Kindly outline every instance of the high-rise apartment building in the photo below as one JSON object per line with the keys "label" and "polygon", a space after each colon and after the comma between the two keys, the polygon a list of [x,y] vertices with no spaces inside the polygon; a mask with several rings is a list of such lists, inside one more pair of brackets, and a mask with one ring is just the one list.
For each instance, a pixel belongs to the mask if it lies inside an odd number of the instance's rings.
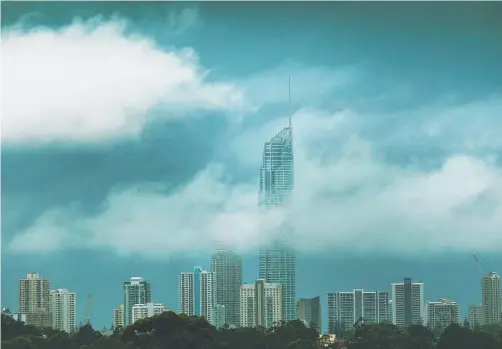
{"label": "high-rise apartment building", "polygon": [[315,329],[320,333],[322,329],[321,320],[321,310],[320,297],[319,296],[312,298],[303,298],[297,301],[297,318],[302,321],[308,326]]}
{"label": "high-rise apartment building", "polygon": [[124,327],[124,306],[122,303],[119,307],[114,309],[113,312],[113,329],[119,328],[120,327]]}
{"label": "high-rise apartment building", "polygon": [[213,300],[213,305],[223,305],[225,310],[225,316],[226,324],[232,327],[238,327],[240,324],[240,289],[242,282],[242,260],[240,256],[228,248],[217,248],[211,258],[211,272],[213,273],[214,289],[215,294]]}
{"label": "high-rise apartment building", "polygon": [[71,292],[66,289],[57,289],[55,290],[51,290],[49,296],[49,312],[51,319],[52,328],[56,330],[72,333],[77,329],[77,309],[76,304],[77,298],[75,292]]}
{"label": "high-rise apartment building", "polygon": [[178,304],[180,313],[190,316],[196,315],[205,317],[208,321],[212,323],[214,294],[213,273],[204,270],[199,266],[195,266],[193,272],[183,272],[178,275]]}
{"label": "high-rise apartment building", "polygon": [[253,284],[242,284],[240,291],[240,312],[241,316],[240,323],[241,327],[254,327],[259,326],[267,328],[271,327],[276,323],[283,320],[283,292],[281,284],[266,283],[264,279],[259,279]]}
{"label": "high-rise apartment building", "polygon": [[135,323],[137,320],[149,317],[163,313],[165,310],[164,304],[160,303],[147,303],[145,304],[137,304],[132,307],[132,323]]}
{"label": "high-rise apartment building", "polygon": [[501,314],[502,309],[501,288],[501,279],[499,275],[495,272],[488,272],[482,279],[482,296],[483,318],[483,324],[485,325],[500,324],[502,319]]}
{"label": "high-rise apartment building", "polygon": [[410,278],[405,278],[403,283],[391,283],[392,293],[392,323],[400,327],[405,328],[413,324],[423,324],[426,320],[426,314],[424,302],[424,283],[413,282]]}
{"label": "high-rise apartment building", "polygon": [[460,324],[460,309],[459,305],[455,302],[451,300],[445,299],[441,299],[438,301],[431,301],[427,302],[426,307],[426,311],[427,317],[426,324],[430,329],[439,328],[444,329],[452,324]]}
{"label": "high-rise apartment building", "polygon": [[468,315],[468,320],[470,328],[474,330],[474,329],[483,324],[483,309],[482,305],[471,305],[469,306]]}
{"label": "high-rise apartment building", "polygon": [[368,292],[361,289],[356,289],[350,292],[342,292],[328,293],[328,333],[335,334],[340,330],[346,330],[352,328],[354,324],[360,320],[369,324],[378,323],[388,321],[388,314],[389,296],[388,292],[374,291]]}
{"label": "high-rise apartment building", "polygon": [[[294,187],[294,169],[292,127],[290,119],[289,125],[282,130],[264,144],[262,156],[262,164],[260,170],[259,205],[266,208],[284,205]],[[283,298],[284,320],[288,321],[296,319],[296,262],[294,249],[284,241],[275,241],[270,244],[259,249],[259,278],[264,279],[269,283],[277,283],[283,286]],[[283,229],[292,229],[287,226]]]}
{"label": "high-rise apartment building", "polygon": [[26,279],[20,279],[19,308],[19,313],[26,314],[26,324],[34,326],[38,328],[51,327],[51,317],[49,313],[49,304],[50,282],[48,279],[43,278],[37,273],[28,273]]}
{"label": "high-rise apartment building", "polygon": [[139,304],[144,304],[151,303],[151,287],[150,282],[146,281],[140,277],[133,277],[128,281],[124,282],[123,288],[124,300],[124,326],[128,326],[133,323],[132,314],[132,309],[134,305]]}

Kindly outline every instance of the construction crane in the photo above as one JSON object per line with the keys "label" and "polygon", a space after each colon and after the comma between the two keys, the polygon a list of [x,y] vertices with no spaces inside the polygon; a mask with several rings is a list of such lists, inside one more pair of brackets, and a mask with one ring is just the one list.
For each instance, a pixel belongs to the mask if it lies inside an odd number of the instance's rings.
{"label": "construction crane", "polygon": [[475,261],[475,262],[478,266],[483,276],[484,274],[485,276],[485,272],[481,264],[479,259],[476,254],[477,253],[473,253],[473,257]]}
{"label": "construction crane", "polygon": [[90,293],[87,297],[85,306],[84,319],[84,325],[92,325],[91,318],[92,320],[92,303],[93,299],[91,294]]}

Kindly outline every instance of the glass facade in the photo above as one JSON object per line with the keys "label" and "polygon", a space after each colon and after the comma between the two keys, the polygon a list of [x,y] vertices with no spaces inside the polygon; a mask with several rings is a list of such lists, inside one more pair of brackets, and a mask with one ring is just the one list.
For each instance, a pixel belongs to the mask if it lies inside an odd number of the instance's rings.
{"label": "glass facade", "polygon": [[[265,208],[279,206],[285,203],[294,187],[294,168],[292,134],[291,124],[284,128],[263,145],[262,164],[260,170],[259,205]],[[284,320],[288,321],[296,319],[296,290],[295,285],[296,279],[295,254],[293,249],[284,241],[275,241],[267,246],[262,246],[259,251],[259,279],[265,279],[267,283],[277,283],[283,286],[283,300]]]}

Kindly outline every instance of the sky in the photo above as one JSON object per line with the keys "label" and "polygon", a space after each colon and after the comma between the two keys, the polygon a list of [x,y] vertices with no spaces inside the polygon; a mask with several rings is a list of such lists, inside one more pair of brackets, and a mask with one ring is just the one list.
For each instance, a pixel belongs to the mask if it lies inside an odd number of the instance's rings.
{"label": "sky", "polygon": [[[257,277],[257,247],[274,239],[286,239],[297,248],[297,297],[322,296],[324,328],[327,324],[325,293],[355,289],[390,290],[390,283],[409,277],[425,283],[425,299],[451,298],[461,303],[463,316],[469,304],[481,302],[481,270],[502,272],[502,37],[502,4],[495,2],[364,2],[275,3],[257,2],[151,2],[2,2],[1,83],[2,307],[18,308],[18,280],[33,271],[51,280],[51,288],[67,288],[77,293],[79,321],[83,318],[87,294],[93,295],[92,320],[97,329],[112,324],[112,309],[122,302],[122,283],[133,276],[142,276],[152,282],[152,298],[172,309],[177,309],[177,274],[199,264],[208,269],[213,240],[225,240],[244,255],[244,281],[251,282]],[[258,181],[263,143],[284,126],[292,116],[295,163],[295,188],[290,200],[281,209],[258,210]],[[475,264],[472,254],[477,253],[483,267]],[[291,81],[291,104],[288,100],[288,77]]]}

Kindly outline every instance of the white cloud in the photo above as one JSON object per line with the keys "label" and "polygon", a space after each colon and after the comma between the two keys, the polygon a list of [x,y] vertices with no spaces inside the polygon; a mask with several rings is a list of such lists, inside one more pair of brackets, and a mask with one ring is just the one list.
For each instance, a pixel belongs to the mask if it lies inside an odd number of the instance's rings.
{"label": "white cloud", "polygon": [[163,117],[167,119],[180,117],[180,113],[171,110],[196,108],[233,110],[244,107],[244,97],[241,89],[230,83],[206,81],[207,70],[200,66],[196,52],[188,48],[168,52],[158,47],[148,37],[126,34],[126,23],[120,21],[102,22],[95,19],[84,23],[77,22],[58,31],[47,28],[35,28],[28,31],[15,27],[4,29],[2,33],[2,79],[2,141],[9,143],[22,143],[56,141],[97,141],[118,137],[132,137],[138,134],[146,122],[148,109],[160,105],[166,108]]}
{"label": "white cloud", "polygon": [[[257,206],[257,183],[233,184],[222,165],[212,165],[200,173],[193,181],[174,193],[168,193],[162,186],[138,185],[125,190],[111,192],[98,215],[94,216],[76,215],[73,208],[69,212],[64,208],[45,214],[23,234],[16,235],[9,245],[11,250],[22,251],[29,242],[34,249],[60,249],[66,247],[106,248],[120,254],[136,253],[151,257],[160,257],[175,253],[188,253],[209,248],[213,240],[227,240],[243,250],[253,250],[259,245],[277,237],[286,237],[298,248],[304,251],[348,248],[357,252],[380,251],[409,255],[448,250],[471,252],[475,250],[498,251],[502,250],[502,171],[487,159],[460,154],[449,156],[440,167],[432,170],[407,168],[385,162],[375,151],[374,145],[357,135],[356,113],[352,112],[328,113],[305,109],[295,115],[295,189],[293,200],[283,208],[269,211],[259,210]],[[265,140],[264,136],[256,134],[247,138],[250,147]],[[328,148],[319,150],[319,143],[339,148],[330,152]],[[284,229],[286,220],[292,226],[292,230]],[[41,243],[53,240],[54,246]],[[50,238],[55,231],[56,239]]]}

